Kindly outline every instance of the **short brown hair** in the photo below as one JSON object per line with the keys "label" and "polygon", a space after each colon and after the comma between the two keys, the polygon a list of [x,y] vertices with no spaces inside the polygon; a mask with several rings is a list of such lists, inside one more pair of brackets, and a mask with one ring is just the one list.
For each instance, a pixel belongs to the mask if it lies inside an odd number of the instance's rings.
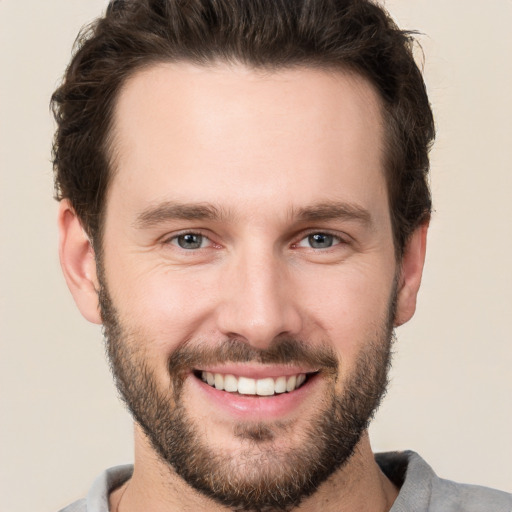
{"label": "short brown hair", "polygon": [[214,61],[237,61],[253,67],[276,68],[298,66],[347,69],[357,72],[371,82],[378,91],[383,104],[386,133],[386,174],[396,252],[399,257],[411,232],[430,217],[431,202],[428,180],[429,161],[428,153],[435,134],[433,118],[422,77],[413,57],[411,33],[398,28],[383,8],[368,0],[114,0],[109,5],[104,16],[82,31],[77,40],[74,54],[61,85],[52,96],[52,108],[58,125],[53,146],[56,198],[69,198],[84,227],[99,250],[106,193],[111,175],[109,138],[116,101],[121,87],[129,76],[142,68],[157,62],[188,61],[201,65]]}

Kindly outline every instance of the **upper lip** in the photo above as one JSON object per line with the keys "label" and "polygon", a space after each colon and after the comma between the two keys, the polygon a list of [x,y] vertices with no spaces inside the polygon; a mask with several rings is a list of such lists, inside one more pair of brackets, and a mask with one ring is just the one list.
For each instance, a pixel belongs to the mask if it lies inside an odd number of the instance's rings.
{"label": "upper lip", "polygon": [[221,364],[196,368],[197,371],[201,371],[226,375],[229,374],[238,377],[245,377],[255,379],[272,378],[276,378],[284,376],[288,376],[311,373],[318,371],[318,369],[307,367],[283,365],[259,365],[229,364]]}

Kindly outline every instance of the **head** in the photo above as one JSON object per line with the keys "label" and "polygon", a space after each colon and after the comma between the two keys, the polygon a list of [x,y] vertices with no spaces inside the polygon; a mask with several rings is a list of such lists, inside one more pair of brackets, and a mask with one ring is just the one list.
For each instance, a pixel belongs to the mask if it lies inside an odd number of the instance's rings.
{"label": "head", "polygon": [[59,126],[55,142],[56,187],[61,206],[61,261],[70,287],[85,318],[104,325],[110,359],[119,388],[150,448],[191,486],[224,505],[241,510],[287,509],[303,500],[351,460],[385,389],[393,327],[411,318],[421,277],[430,204],[427,182],[428,148],[433,136],[432,118],[421,75],[413,61],[409,36],[399,30],[381,9],[371,2],[297,1],[182,2],[149,1],[112,2],[106,15],[84,33],[62,84],[52,99]]}

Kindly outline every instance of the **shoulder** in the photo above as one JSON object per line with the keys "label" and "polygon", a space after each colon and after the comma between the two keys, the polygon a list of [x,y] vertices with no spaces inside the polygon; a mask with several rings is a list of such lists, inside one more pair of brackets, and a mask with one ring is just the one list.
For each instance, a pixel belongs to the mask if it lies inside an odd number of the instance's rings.
{"label": "shoulder", "polygon": [[438,478],[432,488],[431,505],[432,512],[441,511],[488,512],[512,512],[512,494],[481,486],[461,484]]}
{"label": "shoulder", "polygon": [[133,470],[133,465],[125,465],[108,469],[99,475],[94,482],[88,493],[86,498],[78,500],[60,511],[61,512],[108,512],[109,508],[109,494],[131,477]]}
{"label": "shoulder", "polygon": [[86,501],[85,499],[81,499],[77,501],[76,501],[63,509],[62,509],[58,512],[86,512],[87,508],[86,507]]}
{"label": "shoulder", "polygon": [[461,484],[439,478],[428,464],[417,454],[411,451],[376,454],[376,460],[382,470],[400,489],[399,495],[390,512],[512,512],[512,494],[480,486]]}

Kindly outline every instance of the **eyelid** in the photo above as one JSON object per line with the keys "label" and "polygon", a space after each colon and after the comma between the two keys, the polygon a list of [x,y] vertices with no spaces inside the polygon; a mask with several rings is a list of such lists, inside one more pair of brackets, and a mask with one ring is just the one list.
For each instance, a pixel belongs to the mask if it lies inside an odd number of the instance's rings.
{"label": "eyelid", "polygon": [[317,251],[324,251],[324,252],[337,246],[350,243],[350,237],[343,233],[333,231],[328,229],[309,229],[309,230],[301,232],[299,236],[294,238],[298,240],[292,244],[292,247],[304,247],[299,245],[302,242],[310,236],[316,234],[320,234],[332,236],[336,241],[333,246],[323,249],[316,248],[310,247],[305,247],[312,250]]}
{"label": "eyelid", "polygon": [[177,248],[184,251],[191,252],[190,250],[183,249],[176,242],[178,238],[187,235],[195,235],[200,236],[207,240],[208,240],[209,244],[205,247],[199,247],[196,251],[210,247],[215,246],[219,246],[212,239],[209,235],[205,234],[205,232],[199,229],[185,229],[180,231],[165,235],[161,240],[162,244],[167,245],[172,245]]}
{"label": "eyelid", "polygon": [[[292,243],[292,247],[299,247],[299,243],[314,234],[323,234],[331,236],[338,242],[328,249],[343,244],[349,244],[351,240],[350,236],[344,233],[327,229],[320,229],[309,229],[305,231],[301,231],[299,235],[293,237],[296,241]],[[171,234],[167,234],[161,238],[161,243],[165,245],[171,245],[183,250],[177,243],[171,243],[181,236],[189,234],[202,236],[205,239],[209,241],[208,247],[200,247],[203,249],[214,246],[215,247],[220,247],[220,245],[213,240],[211,235],[204,232],[204,230],[198,229],[184,229]],[[316,251],[326,251],[327,249],[318,249],[311,247],[309,248]]]}

